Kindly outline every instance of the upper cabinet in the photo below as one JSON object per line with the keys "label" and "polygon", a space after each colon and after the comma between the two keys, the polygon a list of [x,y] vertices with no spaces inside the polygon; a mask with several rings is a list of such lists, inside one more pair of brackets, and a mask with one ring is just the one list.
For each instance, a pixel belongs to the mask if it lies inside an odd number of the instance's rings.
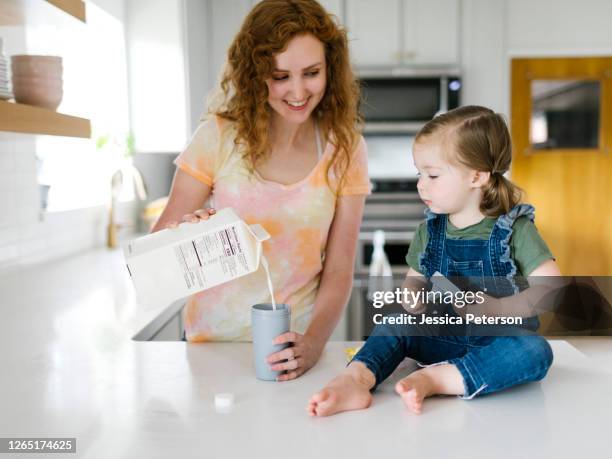
{"label": "upper cabinet", "polygon": [[453,65],[459,63],[459,44],[460,0],[352,0],[346,3],[346,21],[351,41],[351,50],[354,62],[359,66],[438,65]]}
{"label": "upper cabinet", "polygon": [[460,17],[459,0],[403,0],[403,25],[404,33],[403,41],[404,45],[402,58],[405,64],[457,64],[459,60],[459,29]]}
{"label": "upper cabinet", "polygon": [[346,25],[348,29],[352,58],[355,65],[391,65],[401,63],[401,39],[400,16],[402,0],[352,0],[347,2]]}

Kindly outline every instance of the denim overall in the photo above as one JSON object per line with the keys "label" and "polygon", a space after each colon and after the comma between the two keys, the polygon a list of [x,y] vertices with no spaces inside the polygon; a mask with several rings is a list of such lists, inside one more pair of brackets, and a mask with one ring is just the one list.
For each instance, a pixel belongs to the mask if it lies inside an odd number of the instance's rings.
{"label": "denim overall", "polygon": [[[445,336],[425,336],[419,325],[378,325],[353,360],[362,361],[376,376],[376,386],[385,380],[406,357],[414,359],[422,366],[446,364],[454,364],[463,375],[465,391],[462,398],[470,399],[478,395],[494,392],[519,384],[543,379],[553,361],[552,349],[545,339],[537,335],[525,336],[515,333],[510,336],[472,336],[469,329],[462,333]],[[534,207],[522,203],[498,218],[488,240],[468,240],[450,239],[446,237],[447,215],[441,215],[426,211],[428,236],[428,245],[419,258],[421,272],[428,279],[437,271],[448,277],[459,277],[478,289],[487,288],[487,293],[498,298],[517,293],[528,286],[515,280],[517,269],[511,257],[510,242],[513,222],[522,215],[534,220]],[[538,326],[538,319],[534,317],[523,320],[524,327],[534,332]]]}

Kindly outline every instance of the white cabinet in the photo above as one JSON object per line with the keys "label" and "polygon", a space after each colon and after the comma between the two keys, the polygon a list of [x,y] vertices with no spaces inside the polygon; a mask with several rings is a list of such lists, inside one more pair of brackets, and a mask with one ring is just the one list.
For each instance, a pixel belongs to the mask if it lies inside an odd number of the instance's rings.
{"label": "white cabinet", "polygon": [[402,59],[405,64],[454,64],[459,62],[459,0],[403,0],[403,42]]}
{"label": "white cabinet", "polygon": [[362,66],[440,64],[456,64],[459,60],[459,40],[460,0],[351,0],[346,3],[346,21],[351,41],[351,52],[355,64]]}
{"label": "white cabinet", "polygon": [[398,64],[400,57],[400,16],[402,0],[351,0],[347,2],[346,21],[349,36],[352,60],[357,65],[389,65]]}

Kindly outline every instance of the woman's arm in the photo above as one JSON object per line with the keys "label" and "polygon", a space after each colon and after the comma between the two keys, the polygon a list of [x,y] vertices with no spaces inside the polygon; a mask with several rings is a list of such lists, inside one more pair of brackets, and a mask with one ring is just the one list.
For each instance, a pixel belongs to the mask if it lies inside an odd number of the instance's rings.
{"label": "woman's arm", "polygon": [[347,196],[339,198],[329,235],[320,286],[316,298],[311,322],[305,336],[312,338],[322,349],[332,333],[342,314],[350,296],[353,279],[356,249],[365,201],[365,196],[360,195],[356,196]]}
{"label": "woman's arm", "polygon": [[[357,241],[366,197],[361,195],[339,197],[336,207],[335,215],[329,232],[324,263],[319,289],[316,295],[312,318],[305,335],[293,332],[285,333],[275,340],[276,345],[288,342],[294,345],[270,356],[268,360],[274,371],[288,370],[288,372],[279,376],[279,381],[294,379],[316,364],[326,343],[338,322],[348,301],[352,285]],[[288,362],[276,363],[288,359]]]}
{"label": "woman's arm", "polygon": [[170,226],[176,226],[177,223],[184,220],[191,220],[189,216],[202,207],[210,195],[211,187],[194,178],[179,168],[177,168],[173,181],[167,205],[153,228],[151,232],[155,232]]}

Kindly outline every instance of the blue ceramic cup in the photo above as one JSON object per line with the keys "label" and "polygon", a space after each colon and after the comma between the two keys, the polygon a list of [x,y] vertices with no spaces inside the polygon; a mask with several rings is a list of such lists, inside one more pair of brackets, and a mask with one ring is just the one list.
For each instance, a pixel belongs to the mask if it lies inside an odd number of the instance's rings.
{"label": "blue ceramic cup", "polygon": [[283,372],[270,370],[270,365],[266,360],[268,356],[285,348],[288,347],[288,343],[277,345],[273,345],[273,340],[278,336],[289,331],[290,327],[290,309],[288,305],[284,304],[277,304],[274,310],[272,304],[258,304],[251,307],[251,319],[255,370],[257,378],[263,380],[275,380]]}

